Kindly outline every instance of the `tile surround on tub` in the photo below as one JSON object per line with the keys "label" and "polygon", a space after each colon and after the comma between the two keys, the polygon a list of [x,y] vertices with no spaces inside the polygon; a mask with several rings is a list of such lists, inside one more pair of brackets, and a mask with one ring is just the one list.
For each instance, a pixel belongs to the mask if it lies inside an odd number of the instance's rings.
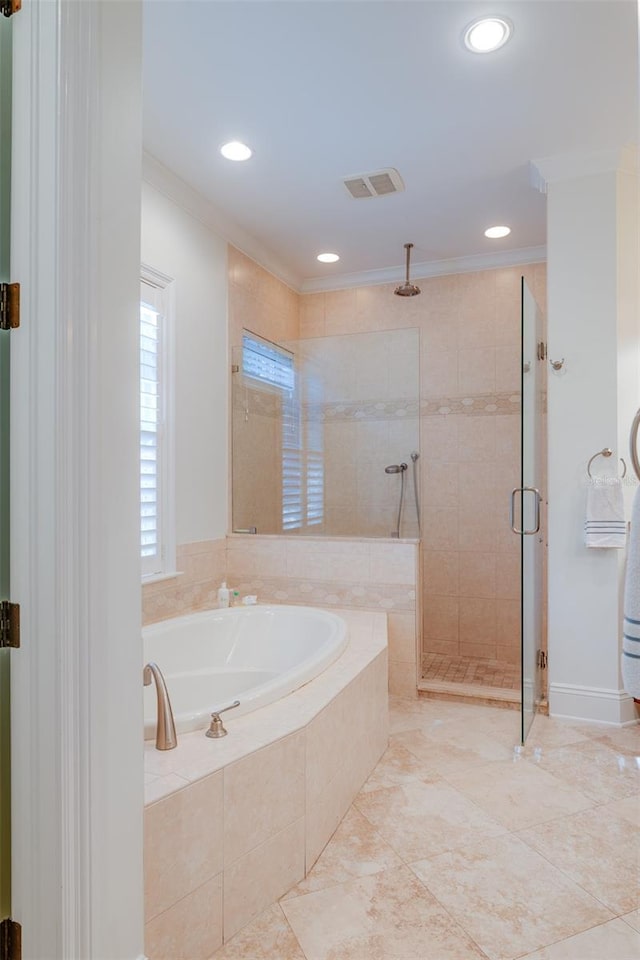
{"label": "tile surround on tub", "polygon": [[[223,870],[222,843],[223,777],[221,772],[207,777],[146,808],[145,816],[145,864],[149,867],[145,885],[145,917],[148,922]],[[207,824],[207,830],[203,831],[203,824]]]}
{"label": "tile surround on tub", "polygon": [[224,540],[198,542],[178,546],[178,565],[183,572],[177,577],[143,586],[143,619],[145,624],[216,606],[218,586],[225,578],[243,593],[258,593],[262,601],[283,602],[411,612],[415,607],[415,570],[416,542],[342,538],[256,537],[230,536]]}
{"label": "tile surround on tub", "polygon": [[[161,754],[149,742],[145,746],[146,791],[154,798],[160,782],[174,787],[177,792],[148,804],[145,810],[145,869],[147,953],[152,960],[168,959],[203,885],[221,883],[223,904],[209,902],[210,940],[202,939],[196,928],[189,933],[190,958],[201,960],[210,955],[202,952],[224,927],[225,941],[300,880],[323,849],[352,800],[386,748],[388,736],[386,618],[382,613],[347,610],[341,612],[348,624],[351,641],[344,654],[321,675],[286,698],[243,717],[226,719],[229,736],[221,741],[206,740],[202,731],[181,736],[177,749]],[[315,774],[323,755],[326,783],[320,785]],[[336,742],[344,746],[336,760]]]}
{"label": "tile surround on tub", "polygon": [[215,606],[217,599],[217,590],[226,573],[226,537],[215,540],[201,541],[178,545],[176,552],[176,565],[181,572],[175,577],[142,585],[142,601],[143,625]]}
{"label": "tile surround on tub", "polygon": [[222,874],[218,874],[145,925],[145,949],[149,960],[176,960],[183,957],[192,960],[207,960],[223,943],[223,903]]}
{"label": "tile surround on tub", "polygon": [[296,580],[284,577],[278,578],[269,578],[260,576],[244,577],[238,574],[234,567],[229,568],[229,583],[242,594],[257,594],[262,602],[273,603],[300,604],[343,609],[347,608],[369,610],[389,610],[410,612],[415,609],[415,586],[411,585],[344,583],[335,581],[303,580]]}
{"label": "tile surround on tub", "polygon": [[258,848],[254,848],[224,870],[224,940],[228,940],[243,927],[275,902],[305,876],[305,818],[302,817],[265,841]]}
{"label": "tile surround on tub", "polygon": [[[351,538],[332,538],[252,535],[228,537],[228,583],[242,594],[255,594],[264,602],[298,604],[334,608],[384,610],[392,617],[401,616],[390,628],[392,643],[390,651],[389,692],[415,697],[417,693],[418,659],[421,618],[418,614],[420,577],[420,543],[414,540]],[[403,630],[402,641],[396,635],[401,621]],[[408,654],[413,642],[414,655]]]}
{"label": "tile surround on tub", "polygon": [[[225,768],[224,779],[225,836],[224,849],[225,866],[238,859],[292,822],[304,816],[305,802],[304,776],[305,760],[305,733],[298,732],[276,742]],[[256,806],[254,793],[256,784],[260,784],[260,804]]]}

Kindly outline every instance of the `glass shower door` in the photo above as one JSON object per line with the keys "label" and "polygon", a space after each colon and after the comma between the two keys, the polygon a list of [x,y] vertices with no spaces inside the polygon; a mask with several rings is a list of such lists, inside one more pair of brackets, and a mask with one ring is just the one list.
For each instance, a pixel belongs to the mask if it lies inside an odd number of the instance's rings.
{"label": "glass shower door", "polygon": [[512,522],[512,528],[521,538],[521,739],[524,744],[540,700],[541,684],[543,579],[543,558],[544,540],[541,521],[543,465],[542,429],[544,368],[545,348],[543,340],[542,314],[523,276],[521,283],[522,352],[521,389],[521,469],[520,488],[514,491],[514,498],[520,509],[520,526]]}

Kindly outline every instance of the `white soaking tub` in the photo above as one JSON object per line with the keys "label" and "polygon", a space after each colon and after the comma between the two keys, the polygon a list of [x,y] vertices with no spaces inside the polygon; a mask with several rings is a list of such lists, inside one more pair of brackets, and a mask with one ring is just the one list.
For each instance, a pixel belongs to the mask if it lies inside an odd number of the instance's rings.
{"label": "white soaking tub", "polygon": [[[313,679],[338,658],[347,645],[346,622],[336,614],[316,608],[280,605],[257,605],[196,613],[153,624],[143,629],[144,662],[156,661],[164,676],[171,701],[177,733],[183,733],[208,726],[211,713],[239,700],[240,704],[223,719],[232,719],[278,700]],[[157,708],[154,684],[144,688],[144,717],[145,739],[155,737]]]}

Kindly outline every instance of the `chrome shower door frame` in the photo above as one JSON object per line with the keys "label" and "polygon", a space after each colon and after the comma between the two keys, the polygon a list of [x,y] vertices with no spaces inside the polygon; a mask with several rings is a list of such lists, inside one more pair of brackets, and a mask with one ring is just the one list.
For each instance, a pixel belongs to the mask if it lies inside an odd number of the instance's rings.
{"label": "chrome shower door frame", "polygon": [[[523,276],[521,283],[521,446],[520,485],[511,492],[510,521],[512,532],[520,537],[521,571],[521,742],[525,741],[542,697],[543,633],[543,606],[545,602],[543,572],[544,539],[541,519],[544,455],[542,439],[546,348],[544,342],[542,314]],[[519,499],[520,527],[515,524],[515,507]]]}

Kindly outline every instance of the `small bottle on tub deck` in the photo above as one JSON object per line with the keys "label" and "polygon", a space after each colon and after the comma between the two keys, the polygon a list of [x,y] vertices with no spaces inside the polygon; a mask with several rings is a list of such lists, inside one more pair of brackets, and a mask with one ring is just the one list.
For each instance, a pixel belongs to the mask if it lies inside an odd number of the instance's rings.
{"label": "small bottle on tub deck", "polygon": [[230,605],[230,591],[227,587],[226,581],[223,581],[217,593],[218,605],[219,608],[228,608]]}

